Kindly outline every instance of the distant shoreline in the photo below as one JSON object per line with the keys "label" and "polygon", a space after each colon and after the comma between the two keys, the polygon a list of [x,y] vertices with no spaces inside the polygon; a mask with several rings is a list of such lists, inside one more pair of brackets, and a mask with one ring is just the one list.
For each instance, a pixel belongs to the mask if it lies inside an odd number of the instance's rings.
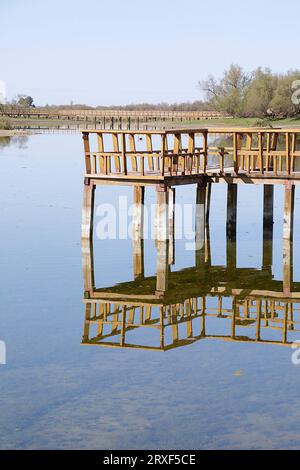
{"label": "distant shoreline", "polygon": [[0,137],[10,137],[24,135],[28,135],[34,133],[29,129],[24,129],[26,130],[18,129],[11,129],[7,130],[3,129],[4,130],[0,129]]}
{"label": "distant shoreline", "polygon": [[[182,121],[168,121],[144,122],[140,127],[141,130],[155,128],[153,129],[196,128],[208,128],[212,127],[216,128],[233,127],[264,127],[268,128],[269,123],[270,127],[293,128],[300,128],[300,119],[291,118],[274,120],[267,123],[262,121],[260,125],[258,118],[236,118],[226,119],[219,118],[213,119]],[[9,119],[12,129],[0,129],[0,137],[10,137],[26,135],[30,135],[49,130],[54,132],[57,127],[57,132],[67,130],[80,132],[84,128],[86,123],[83,122],[78,125],[65,120],[56,120],[44,118],[42,119],[14,118]],[[100,130],[102,125],[99,122],[95,128],[89,123],[89,127],[91,130],[96,128]],[[14,125],[22,128],[14,129]],[[122,129],[126,129],[125,125]],[[133,125],[132,130],[135,129]]]}

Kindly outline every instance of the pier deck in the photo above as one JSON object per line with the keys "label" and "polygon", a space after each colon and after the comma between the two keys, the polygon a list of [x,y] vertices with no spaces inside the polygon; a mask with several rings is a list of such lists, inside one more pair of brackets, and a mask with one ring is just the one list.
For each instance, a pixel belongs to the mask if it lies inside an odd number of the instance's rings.
{"label": "pier deck", "polygon": [[170,186],[204,181],[213,182],[262,183],[262,179],[270,184],[283,183],[288,180],[297,185],[300,181],[300,129],[217,128],[219,129],[185,129],[157,131],[132,131],[128,130],[112,131],[105,130],[97,131],[83,131],[86,177],[105,184],[105,180],[111,184],[134,184],[138,185],[163,184]]}

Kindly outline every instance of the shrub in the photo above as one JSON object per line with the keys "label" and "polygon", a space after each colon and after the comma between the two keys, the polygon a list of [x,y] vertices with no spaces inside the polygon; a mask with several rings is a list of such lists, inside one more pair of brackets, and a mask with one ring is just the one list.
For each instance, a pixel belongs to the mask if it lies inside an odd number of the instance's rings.
{"label": "shrub", "polygon": [[12,128],[10,123],[9,119],[5,118],[0,118],[0,130],[8,130]]}

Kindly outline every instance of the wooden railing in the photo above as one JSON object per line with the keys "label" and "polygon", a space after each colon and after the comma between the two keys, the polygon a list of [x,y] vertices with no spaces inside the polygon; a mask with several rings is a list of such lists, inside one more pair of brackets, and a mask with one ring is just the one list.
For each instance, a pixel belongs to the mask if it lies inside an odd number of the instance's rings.
{"label": "wooden railing", "polygon": [[174,120],[197,120],[204,119],[233,118],[229,114],[213,111],[190,111],[154,110],[137,110],[115,109],[81,109],[59,108],[40,107],[36,108],[13,106],[6,106],[0,110],[0,115],[15,116],[46,116],[50,118],[53,116],[86,118],[84,117],[93,118],[124,118],[141,119]]}
{"label": "wooden railing", "polygon": [[[86,173],[99,176],[116,175],[120,177],[132,176],[149,177],[155,176],[186,174],[205,173],[207,161],[206,157],[207,131],[201,132],[202,145],[196,146],[195,132],[187,133],[187,146],[183,148],[182,141],[183,134],[181,132],[159,131],[83,131],[86,168]],[[97,137],[97,150],[91,150],[90,134]]]}
{"label": "wooden railing", "polygon": [[86,167],[86,174],[97,177],[113,175],[119,177],[152,177],[187,175],[223,174],[231,171],[235,174],[261,175],[265,173],[269,176],[299,174],[297,170],[297,159],[300,155],[300,129],[247,129],[220,128],[216,129],[187,129],[156,131],[137,131],[123,130],[115,131],[107,130],[83,131],[84,148]]}
{"label": "wooden railing", "polygon": [[281,174],[288,175],[297,172],[296,161],[297,157],[300,157],[300,129],[242,129],[232,130],[226,129],[222,130],[218,129],[210,129],[210,136],[214,135],[218,136],[223,135],[229,135],[231,138],[231,145],[226,145],[213,149],[212,147],[208,149],[209,154],[215,153],[219,155],[221,170],[224,160],[224,155],[229,155],[232,159],[234,170],[239,173],[266,173],[276,175]]}
{"label": "wooden railing", "polygon": [[[290,300],[277,300],[272,298],[248,297],[244,298],[232,297],[231,307],[227,307],[229,298],[219,295],[211,305],[212,296],[207,296],[190,298],[182,303],[163,305],[153,305],[149,303],[115,303],[102,301],[92,302],[85,298],[86,310],[82,344],[98,345],[108,347],[124,347],[140,349],[166,350],[186,345],[205,338],[229,341],[251,342],[289,346],[297,339],[300,331],[300,313],[299,304]],[[134,331],[143,328],[157,330],[159,334],[154,345],[150,346],[134,341],[130,343],[126,341],[126,333],[132,341]],[[221,331],[217,324],[220,319]],[[212,318],[214,323],[209,323]],[[151,338],[155,337],[152,333]]]}

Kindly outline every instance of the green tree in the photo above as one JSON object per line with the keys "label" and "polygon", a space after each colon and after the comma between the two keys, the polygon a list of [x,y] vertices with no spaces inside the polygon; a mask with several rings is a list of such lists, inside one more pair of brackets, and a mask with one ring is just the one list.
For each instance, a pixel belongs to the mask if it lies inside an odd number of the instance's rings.
{"label": "green tree", "polygon": [[13,104],[17,106],[24,107],[35,107],[33,98],[31,96],[22,94],[18,94],[14,99],[12,103]]}
{"label": "green tree", "polygon": [[243,115],[247,116],[264,117],[268,116],[270,113],[270,104],[275,94],[278,82],[278,77],[272,74],[269,69],[261,70],[263,69],[259,68],[253,72],[246,91],[245,98],[244,106]]}
{"label": "green tree", "polygon": [[300,71],[289,71],[286,75],[282,75],[278,77],[278,82],[276,90],[273,98],[270,103],[270,107],[273,114],[279,117],[292,117],[300,114],[300,105],[294,104],[292,98],[293,91],[292,86],[293,82],[300,79]]}
{"label": "green tree", "polygon": [[216,110],[225,112],[235,116],[242,116],[244,111],[245,96],[250,77],[243,70],[239,65],[232,64],[228,70],[224,72],[223,76],[220,80],[216,80],[211,74],[208,79],[199,83],[200,87],[204,91],[209,102],[214,106]]}

